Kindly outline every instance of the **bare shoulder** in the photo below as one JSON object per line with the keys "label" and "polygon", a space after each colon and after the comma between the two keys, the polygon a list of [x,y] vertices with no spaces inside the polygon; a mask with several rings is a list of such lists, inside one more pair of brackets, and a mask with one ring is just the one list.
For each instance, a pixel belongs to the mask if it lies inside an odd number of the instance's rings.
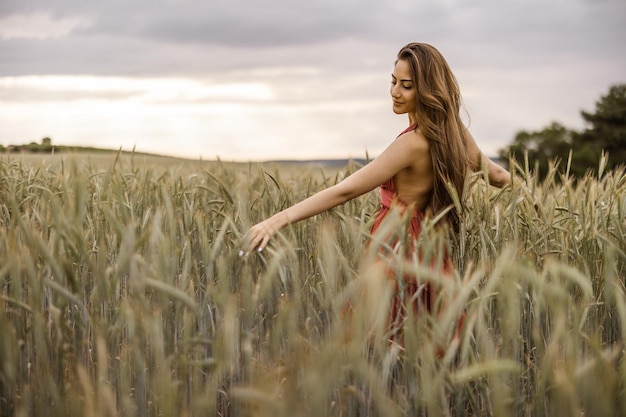
{"label": "bare shoulder", "polygon": [[405,133],[399,136],[396,140],[410,152],[414,154],[428,154],[429,150],[429,146],[428,142],[425,137],[422,133],[420,129],[416,129]]}

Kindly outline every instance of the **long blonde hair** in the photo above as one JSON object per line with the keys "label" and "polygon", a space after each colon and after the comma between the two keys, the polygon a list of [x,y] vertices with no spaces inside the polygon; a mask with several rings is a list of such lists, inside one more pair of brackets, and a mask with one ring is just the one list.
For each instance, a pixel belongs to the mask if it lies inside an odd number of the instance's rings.
{"label": "long blonde hair", "polygon": [[[460,118],[461,95],[457,81],[441,53],[431,45],[423,43],[409,43],[398,52],[397,59],[406,61],[410,65],[416,96],[416,124],[428,142],[434,171],[434,182],[430,205],[430,209],[436,214],[453,204],[453,199],[446,183],[455,191],[462,205],[464,185],[470,168],[470,164],[465,137],[465,127]],[[446,220],[454,229],[458,231],[460,213],[454,208],[446,213]]]}

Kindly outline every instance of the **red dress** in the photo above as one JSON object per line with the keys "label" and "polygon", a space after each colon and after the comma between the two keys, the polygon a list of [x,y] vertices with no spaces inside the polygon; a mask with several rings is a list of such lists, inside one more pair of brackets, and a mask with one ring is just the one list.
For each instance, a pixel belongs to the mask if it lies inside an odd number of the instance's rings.
{"label": "red dress", "polygon": [[[397,327],[406,318],[407,310],[407,300],[415,299],[412,305],[414,313],[418,313],[425,310],[430,312],[432,300],[432,292],[430,284],[424,283],[419,283],[417,277],[407,273],[403,278],[403,288],[401,289],[399,285],[398,279],[393,268],[389,267],[386,272],[386,279],[389,280],[392,286],[392,296],[389,320],[390,325]],[[397,196],[393,179],[390,179],[380,186],[381,202],[381,206],[375,217],[374,222],[370,230],[373,235],[376,232],[391,211],[393,207],[397,209],[404,214],[408,207],[404,202],[400,200]],[[425,215],[420,210],[414,210],[408,223],[408,237],[413,242],[418,238],[421,232],[421,223]],[[409,255],[412,255],[414,249],[409,246]],[[414,296],[419,292],[419,297]]]}
{"label": "red dress", "polygon": [[[436,296],[430,283],[422,282],[413,274],[407,273],[400,281],[391,266],[386,271],[386,279],[390,281],[393,289],[389,317],[389,325],[393,328],[394,332],[399,329],[403,320],[407,317],[409,300],[414,300],[410,305],[413,314],[418,314],[425,311],[431,313]],[[401,214],[406,214],[406,210],[413,209],[408,224],[408,231],[410,242],[407,255],[411,256],[416,252],[412,243],[416,241],[421,232],[421,224],[424,217],[424,213],[409,206],[398,197],[392,177],[380,186],[381,206],[375,217],[371,230],[372,235],[376,232],[392,209],[397,208]],[[452,270],[452,263],[447,253],[445,253],[443,263],[441,264],[442,274],[450,274]],[[400,135],[412,130],[415,126],[411,126],[404,131]],[[434,268],[437,264],[436,260],[431,263]],[[401,280],[403,289],[398,285]],[[394,334],[391,339],[397,340]],[[418,253],[418,258],[422,257]]]}

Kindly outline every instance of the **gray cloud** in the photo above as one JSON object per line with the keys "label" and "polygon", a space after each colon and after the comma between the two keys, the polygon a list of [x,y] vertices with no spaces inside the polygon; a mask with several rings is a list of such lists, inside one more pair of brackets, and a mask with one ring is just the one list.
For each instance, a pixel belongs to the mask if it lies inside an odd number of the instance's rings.
{"label": "gray cloud", "polygon": [[9,0],[0,7],[0,16],[38,11],[49,12],[53,18],[82,17],[90,22],[90,26],[77,29],[64,38],[47,40],[15,39],[0,41],[1,74],[44,72],[138,73],[199,71],[245,65],[270,65],[269,57],[282,60],[281,65],[293,54],[298,64],[327,65],[334,61],[341,67],[341,57],[328,55],[325,60],[315,62],[296,50],[331,45],[338,42],[384,43],[396,49],[410,40],[422,40],[449,48],[464,63],[508,66],[531,65],[537,62],[580,54],[584,49],[590,58],[603,58],[624,50],[623,41],[626,37],[622,16],[626,15],[626,4],[621,1],[524,1],[504,2],[491,0],[414,2],[401,0],[382,2],[369,0],[364,2],[327,0],[294,2],[283,0],[256,1],[244,0],[215,0],[208,2],[162,0],[158,1],[140,0],[131,2],[120,0],[75,2],[66,0]]}
{"label": "gray cloud", "polygon": [[[626,3],[622,0],[437,0],[427,1],[405,0],[320,0],[316,1],[270,0],[132,0],[1,0],[0,5],[0,76],[41,75],[82,75],[136,77],[187,77],[226,83],[255,81],[270,86],[276,97],[260,111],[256,126],[266,123],[266,138],[288,134],[299,126],[308,132],[306,138],[313,143],[316,130],[346,153],[351,145],[360,156],[362,148],[374,149],[398,123],[387,107],[388,76],[398,48],[410,41],[430,42],[442,51],[459,79],[481,144],[508,141],[516,129],[537,128],[555,118],[569,124],[583,107],[589,110],[610,84],[625,81],[626,57]],[[65,21],[45,39],[46,26],[37,28],[36,36],[2,36],[2,19],[18,16],[28,17],[37,14],[49,17],[50,25]],[[0,103],[53,100],[63,92],[0,91]],[[79,100],[84,93],[67,93],[67,100]],[[236,148],[238,131],[226,141]],[[338,139],[341,129],[355,135]],[[100,91],[92,98],[113,99]],[[219,135],[230,135],[226,127]]]}

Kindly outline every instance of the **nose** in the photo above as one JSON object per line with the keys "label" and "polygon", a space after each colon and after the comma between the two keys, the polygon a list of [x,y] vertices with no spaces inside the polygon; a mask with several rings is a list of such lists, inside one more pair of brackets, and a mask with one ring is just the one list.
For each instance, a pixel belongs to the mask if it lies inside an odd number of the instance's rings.
{"label": "nose", "polygon": [[392,83],[391,90],[391,96],[395,98],[398,97],[400,97],[400,92],[398,84],[393,85]]}

